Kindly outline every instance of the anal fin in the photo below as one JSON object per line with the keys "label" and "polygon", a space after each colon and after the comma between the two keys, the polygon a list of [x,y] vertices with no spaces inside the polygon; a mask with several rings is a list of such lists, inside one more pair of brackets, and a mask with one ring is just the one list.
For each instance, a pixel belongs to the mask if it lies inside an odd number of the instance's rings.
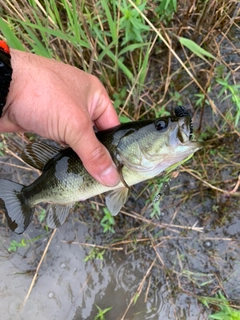
{"label": "anal fin", "polygon": [[71,204],[69,205],[51,205],[48,207],[45,220],[48,227],[54,229],[62,225],[66,220],[71,209],[73,205]]}

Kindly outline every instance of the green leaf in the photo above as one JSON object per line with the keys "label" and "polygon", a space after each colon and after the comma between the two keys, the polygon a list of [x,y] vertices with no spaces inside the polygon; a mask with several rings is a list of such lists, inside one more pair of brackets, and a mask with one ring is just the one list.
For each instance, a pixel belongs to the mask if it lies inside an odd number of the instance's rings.
{"label": "green leaf", "polygon": [[39,55],[41,55],[48,58],[51,58],[51,54],[45,47],[34,33],[31,29],[31,28],[28,27],[26,23],[23,23],[19,21],[22,25],[23,27],[26,31],[29,36],[30,37],[25,37],[26,40],[29,44],[34,52],[35,53]]}
{"label": "green leaf", "polygon": [[[107,19],[108,23],[112,38],[114,41],[117,40],[117,25],[116,21],[112,18],[112,16],[111,12],[109,8],[108,2],[104,0],[101,0],[101,4],[105,12]],[[114,1],[113,4],[113,8],[115,14],[116,9],[115,11]]]}
{"label": "green leaf", "polygon": [[124,115],[121,115],[119,118],[121,123],[127,123],[131,121],[131,119]]}
{"label": "green leaf", "polygon": [[43,222],[44,218],[45,220],[46,214],[46,210],[44,209],[42,209],[41,212],[40,212],[38,217],[40,222]]}
{"label": "green leaf", "polygon": [[128,45],[122,49],[119,53],[119,57],[120,56],[125,53],[127,52],[131,52],[139,48],[143,48],[142,47],[149,44],[147,43],[136,43]]}
{"label": "green leaf", "polygon": [[210,319],[219,320],[223,320],[226,318],[223,318],[227,315],[223,313],[215,313],[217,314],[211,315],[209,317]]}
{"label": "green leaf", "polygon": [[41,33],[45,33],[47,34],[63,40],[71,42],[74,45],[76,45],[84,47],[90,49],[90,46],[88,42],[86,41],[80,40],[78,43],[75,38],[75,37],[69,34],[67,34],[58,29],[53,29],[49,27],[45,27],[41,25],[36,25],[30,22],[24,22],[20,20],[16,19],[16,22],[21,23],[25,30],[27,25],[30,28],[39,30]]}
{"label": "green leaf", "polygon": [[181,37],[177,38],[179,39],[180,43],[191,51],[196,55],[205,61],[208,62],[205,58],[204,56],[211,58],[216,60],[216,58],[210,53],[202,48],[197,44],[193,41],[192,40]]}
{"label": "green leaf", "polygon": [[[124,73],[128,78],[131,82],[134,78],[132,72],[122,63],[120,59],[116,59],[118,58],[114,55],[114,53],[109,50],[103,43],[99,42],[98,41],[98,45],[103,49],[104,55],[107,54],[110,59],[115,63],[117,63],[118,66]],[[100,54],[99,56],[99,60],[100,62],[103,57],[102,54]]]}
{"label": "green leaf", "polygon": [[133,302],[135,305],[139,297],[139,293],[136,293],[133,300]]}
{"label": "green leaf", "polygon": [[0,17],[0,29],[3,35],[6,39],[10,47],[20,50],[25,51],[25,49],[21,42],[20,41],[15,35],[13,31],[12,31],[7,23]]}

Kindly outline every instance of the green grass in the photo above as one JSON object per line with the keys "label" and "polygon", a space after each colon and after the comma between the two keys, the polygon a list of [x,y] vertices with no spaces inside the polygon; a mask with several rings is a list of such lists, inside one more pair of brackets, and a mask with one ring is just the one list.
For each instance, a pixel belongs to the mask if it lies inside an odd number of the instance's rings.
{"label": "green grass", "polygon": [[102,309],[98,306],[96,304],[97,310],[98,308],[98,313],[94,318],[94,320],[104,320],[106,319],[104,315],[113,308],[111,307],[107,307],[109,308]]}
{"label": "green grass", "polygon": [[209,314],[209,319],[222,320],[240,320],[240,310],[231,307],[229,302],[220,291],[214,298],[210,297],[201,297],[199,298],[202,303],[208,308],[210,308],[210,305],[214,306],[220,310],[216,312],[215,312],[210,315]]}
{"label": "green grass", "polygon": [[90,260],[97,260],[95,259],[103,261],[104,259],[103,255],[104,257],[105,250],[101,250],[98,248],[95,248],[91,249],[88,255],[84,258],[84,262],[86,262]]}
{"label": "green grass", "polygon": [[25,247],[34,242],[42,238],[42,236],[37,236],[39,237],[36,237],[32,239],[27,239],[23,238],[19,241],[13,240],[11,241],[9,246],[8,248],[8,252],[15,252],[20,248],[21,248]]}
{"label": "green grass", "polygon": [[229,73],[222,79],[218,78],[216,79],[218,84],[220,84],[221,88],[220,93],[219,91],[218,97],[222,98],[221,101],[223,101],[230,98],[233,105],[228,112],[226,116],[231,122],[233,122],[236,128],[238,127],[240,119],[240,84],[232,84],[230,83],[230,79],[231,73]]}
{"label": "green grass", "polygon": [[101,220],[100,224],[103,228],[103,231],[104,233],[109,232],[113,233],[115,232],[114,229],[114,225],[115,223],[114,218],[110,212],[107,208],[104,208],[103,211],[104,211],[104,215],[102,219]]}

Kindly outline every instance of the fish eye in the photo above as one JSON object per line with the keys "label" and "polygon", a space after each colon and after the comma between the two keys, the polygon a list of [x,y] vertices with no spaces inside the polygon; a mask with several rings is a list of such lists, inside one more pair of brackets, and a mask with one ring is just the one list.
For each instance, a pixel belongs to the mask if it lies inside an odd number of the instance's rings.
{"label": "fish eye", "polygon": [[168,127],[168,123],[166,121],[162,120],[159,120],[155,122],[155,126],[156,130],[160,131],[166,129]]}

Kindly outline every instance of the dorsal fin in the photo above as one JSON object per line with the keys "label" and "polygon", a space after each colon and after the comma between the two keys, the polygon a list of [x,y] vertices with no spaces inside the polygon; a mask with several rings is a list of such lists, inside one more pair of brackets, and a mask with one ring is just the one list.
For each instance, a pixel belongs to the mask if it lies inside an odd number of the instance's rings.
{"label": "dorsal fin", "polygon": [[23,151],[21,155],[22,160],[33,167],[37,169],[42,171],[46,163],[58,153],[61,149],[60,147],[51,146],[44,143],[39,143],[35,142],[27,145],[25,149]]}

